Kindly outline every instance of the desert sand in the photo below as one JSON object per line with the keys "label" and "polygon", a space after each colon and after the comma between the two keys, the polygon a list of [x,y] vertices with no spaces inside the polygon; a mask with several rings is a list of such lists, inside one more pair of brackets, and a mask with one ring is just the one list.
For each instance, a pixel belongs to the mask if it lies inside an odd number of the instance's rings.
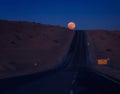
{"label": "desert sand", "polygon": [[[90,65],[91,67],[100,72],[110,76],[112,77],[120,80],[120,31],[114,31],[98,30],[88,30],[86,31],[87,39],[90,44],[88,47],[91,49],[89,50],[91,54],[90,55],[90,62],[91,60]],[[97,63],[98,58],[99,59],[108,59],[108,64],[102,65],[101,63],[101,65]]]}
{"label": "desert sand", "polygon": [[48,25],[32,22],[18,21],[10,21],[0,20],[0,78],[8,77],[12,76],[28,74],[44,71],[55,67],[60,64],[63,57],[67,52],[72,40],[73,36],[74,36],[74,32],[63,27],[57,26]]}

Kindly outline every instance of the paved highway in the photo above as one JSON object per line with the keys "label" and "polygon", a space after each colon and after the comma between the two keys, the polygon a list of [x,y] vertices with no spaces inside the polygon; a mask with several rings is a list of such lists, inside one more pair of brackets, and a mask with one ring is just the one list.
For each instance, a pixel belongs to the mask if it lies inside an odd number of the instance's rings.
{"label": "paved highway", "polygon": [[31,74],[33,75],[28,75],[17,77],[8,78],[4,79],[0,79],[0,94],[120,94],[120,85],[115,83],[112,81],[107,79],[92,71],[88,68],[89,64],[88,54],[86,42],[85,33],[84,31],[75,31],[75,34],[72,43],[68,52],[64,58],[63,59],[61,65],[60,65],[53,69],[41,73]]}
{"label": "paved highway", "polygon": [[[103,76],[104,74],[101,75],[100,73],[96,72],[89,68],[89,62],[90,64],[89,59],[90,59],[88,55],[89,54],[88,51],[86,39],[85,32],[81,32],[82,41],[81,42],[80,53],[81,51],[80,56],[80,61],[77,63],[79,63],[81,67],[79,67],[79,71],[74,83],[73,86],[72,90],[73,94],[120,94],[120,81],[117,80],[109,77],[105,77]],[[79,32],[80,34],[80,31]]]}

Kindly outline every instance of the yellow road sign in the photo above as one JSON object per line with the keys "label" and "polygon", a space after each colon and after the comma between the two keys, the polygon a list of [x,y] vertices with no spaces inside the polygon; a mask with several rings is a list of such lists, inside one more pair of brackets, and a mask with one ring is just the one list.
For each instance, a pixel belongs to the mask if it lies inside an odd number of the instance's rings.
{"label": "yellow road sign", "polygon": [[99,65],[104,65],[108,64],[108,59],[98,59],[97,61]]}

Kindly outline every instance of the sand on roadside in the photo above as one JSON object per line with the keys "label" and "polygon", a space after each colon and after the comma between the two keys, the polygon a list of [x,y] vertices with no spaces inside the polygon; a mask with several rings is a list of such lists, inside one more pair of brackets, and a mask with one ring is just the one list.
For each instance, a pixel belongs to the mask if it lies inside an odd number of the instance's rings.
{"label": "sand on roadside", "polygon": [[[89,44],[90,43],[88,46],[90,49],[90,55],[91,53],[90,58],[90,66],[94,69],[100,72],[108,75],[120,80],[120,31],[115,31],[99,30],[88,30],[86,31],[85,31],[87,36],[87,40]],[[104,65],[100,64],[99,65],[97,59],[108,59],[108,64]]]}
{"label": "sand on roadside", "polygon": [[36,72],[39,72],[53,68],[60,63],[61,60],[68,50],[71,43],[72,39],[74,35],[74,32],[63,27],[57,26],[48,25],[32,22],[27,22],[23,21],[19,22],[15,21],[10,21],[0,20],[0,78],[1,78],[18,75],[29,74]]}

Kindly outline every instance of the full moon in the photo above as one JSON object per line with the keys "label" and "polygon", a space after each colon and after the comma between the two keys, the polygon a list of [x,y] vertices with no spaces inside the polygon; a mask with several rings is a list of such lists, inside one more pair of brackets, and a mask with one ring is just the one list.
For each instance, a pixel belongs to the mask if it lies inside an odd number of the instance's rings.
{"label": "full moon", "polygon": [[74,22],[69,22],[68,24],[68,28],[72,30],[75,29],[76,26]]}

